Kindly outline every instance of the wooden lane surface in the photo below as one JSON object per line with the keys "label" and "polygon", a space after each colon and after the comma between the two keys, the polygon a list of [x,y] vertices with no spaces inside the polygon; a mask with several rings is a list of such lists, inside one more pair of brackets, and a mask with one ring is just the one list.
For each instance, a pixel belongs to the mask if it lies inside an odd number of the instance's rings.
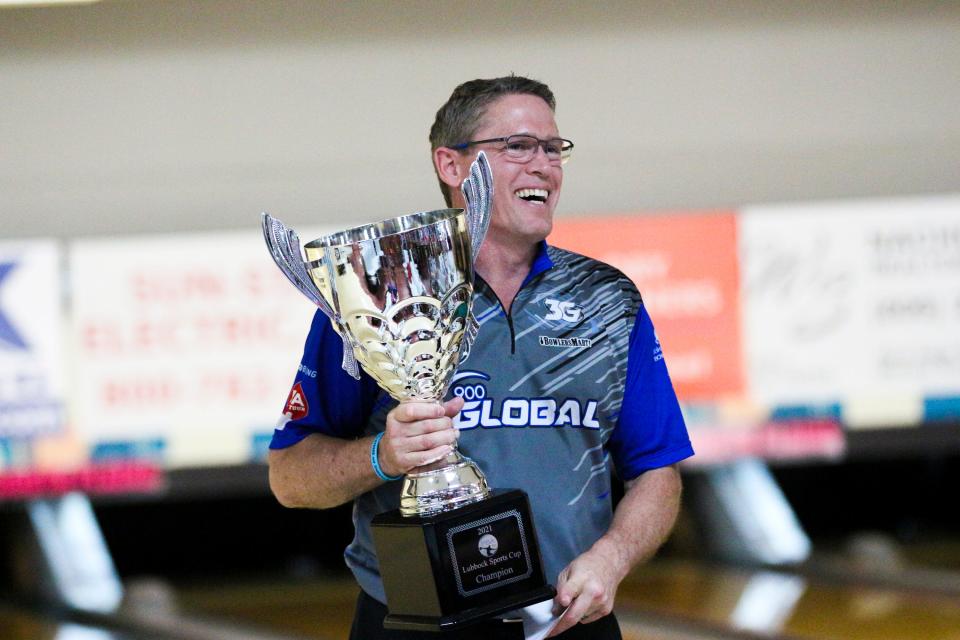
{"label": "wooden lane surface", "polygon": [[10,606],[0,605],[0,638],[15,640],[54,640],[59,624],[45,620],[34,614],[21,611]]}
{"label": "wooden lane surface", "polygon": [[[617,611],[623,626],[625,640],[678,640],[708,638],[775,638],[836,640],[960,640],[960,597],[956,594],[864,583],[854,579],[843,581],[790,572],[747,570],[684,560],[658,560],[632,573],[620,588]],[[333,577],[328,579],[292,582],[234,584],[218,588],[192,587],[179,590],[176,596],[184,611],[224,617],[238,623],[245,622],[314,639],[347,638],[357,588],[349,577]]]}
{"label": "wooden lane surface", "polygon": [[892,578],[884,583],[859,577],[853,572],[844,579],[820,578],[815,574],[780,571],[759,571],[709,565],[687,561],[664,561],[654,563],[635,572],[625,582],[618,597],[619,607],[627,620],[647,614],[695,622],[706,627],[738,630],[759,636],[839,640],[960,640],[960,594],[934,588],[926,589],[896,587]]}
{"label": "wooden lane surface", "polygon": [[[960,594],[950,583],[936,582],[919,589],[914,577],[898,585],[889,575],[883,580],[866,579],[854,572],[838,577],[839,572],[751,570],[679,559],[663,559],[636,570],[622,583],[617,608],[625,640],[755,640],[759,638],[787,640],[960,640]],[[358,588],[347,574],[307,579],[212,579],[207,583],[159,588],[157,580],[149,580],[146,590],[134,580],[128,583],[128,597],[149,610],[152,601],[162,603],[163,622],[153,628],[170,632],[170,637],[208,637],[235,637],[238,630],[249,629],[249,637],[329,640],[347,638]],[[83,625],[48,620],[40,613],[28,613],[8,605],[0,605],[0,640],[69,640],[75,636],[88,640],[125,640],[147,636],[138,632],[117,633]],[[134,617],[140,621],[152,619],[142,615]],[[168,637],[162,632],[151,637]]]}
{"label": "wooden lane surface", "polygon": [[[5,640],[143,640],[143,638],[90,625],[57,620],[46,614],[31,611],[8,604],[0,604],[0,639]],[[157,639],[156,635],[150,635],[151,639]]]}

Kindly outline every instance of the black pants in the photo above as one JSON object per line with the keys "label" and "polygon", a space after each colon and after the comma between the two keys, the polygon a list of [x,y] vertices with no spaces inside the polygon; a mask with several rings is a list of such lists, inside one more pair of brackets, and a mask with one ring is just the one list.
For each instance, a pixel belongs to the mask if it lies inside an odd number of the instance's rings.
{"label": "black pants", "polygon": [[[498,620],[490,620],[471,625],[462,630],[439,633],[389,630],[383,628],[383,620],[387,613],[387,607],[361,590],[357,600],[356,609],[350,636],[350,640],[520,640],[524,638],[522,624],[510,623]],[[556,638],[560,640],[623,640],[615,615],[611,614],[595,622],[588,624],[578,624]]]}

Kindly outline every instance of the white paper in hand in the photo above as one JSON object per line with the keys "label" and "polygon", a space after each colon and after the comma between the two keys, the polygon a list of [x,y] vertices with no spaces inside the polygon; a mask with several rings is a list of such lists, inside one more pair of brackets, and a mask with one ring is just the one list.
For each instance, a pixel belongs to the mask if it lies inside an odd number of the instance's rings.
{"label": "white paper in hand", "polygon": [[547,636],[553,629],[565,611],[559,615],[552,614],[554,604],[553,600],[547,600],[527,607],[522,609],[517,612],[523,620],[524,633],[526,640],[541,640]]}

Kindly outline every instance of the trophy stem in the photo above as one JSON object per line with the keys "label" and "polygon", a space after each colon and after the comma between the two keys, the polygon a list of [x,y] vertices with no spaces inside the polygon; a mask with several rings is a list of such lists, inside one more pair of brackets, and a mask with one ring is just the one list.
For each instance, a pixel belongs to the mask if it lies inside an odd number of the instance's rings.
{"label": "trophy stem", "polygon": [[462,455],[454,444],[453,451],[438,461],[416,468],[404,476],[400,502],[400,514],[405,517],[425,517],[452,510],[488,498],[491,494],[485,475],[473,461]]}

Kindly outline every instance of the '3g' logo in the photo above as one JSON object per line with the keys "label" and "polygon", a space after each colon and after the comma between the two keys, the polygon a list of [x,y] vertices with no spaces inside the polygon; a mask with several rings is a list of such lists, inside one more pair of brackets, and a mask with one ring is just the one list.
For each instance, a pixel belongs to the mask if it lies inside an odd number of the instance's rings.
{"label": "'3g' logo", "polygon": [[545,320],[552,321],[562,320],[570,322],[575,322],[580,320],[582,315],[582,310],[572,302],[568,301],[560,301],[553,299],[545,299],[544,302],[551,311],[545,316]]}

